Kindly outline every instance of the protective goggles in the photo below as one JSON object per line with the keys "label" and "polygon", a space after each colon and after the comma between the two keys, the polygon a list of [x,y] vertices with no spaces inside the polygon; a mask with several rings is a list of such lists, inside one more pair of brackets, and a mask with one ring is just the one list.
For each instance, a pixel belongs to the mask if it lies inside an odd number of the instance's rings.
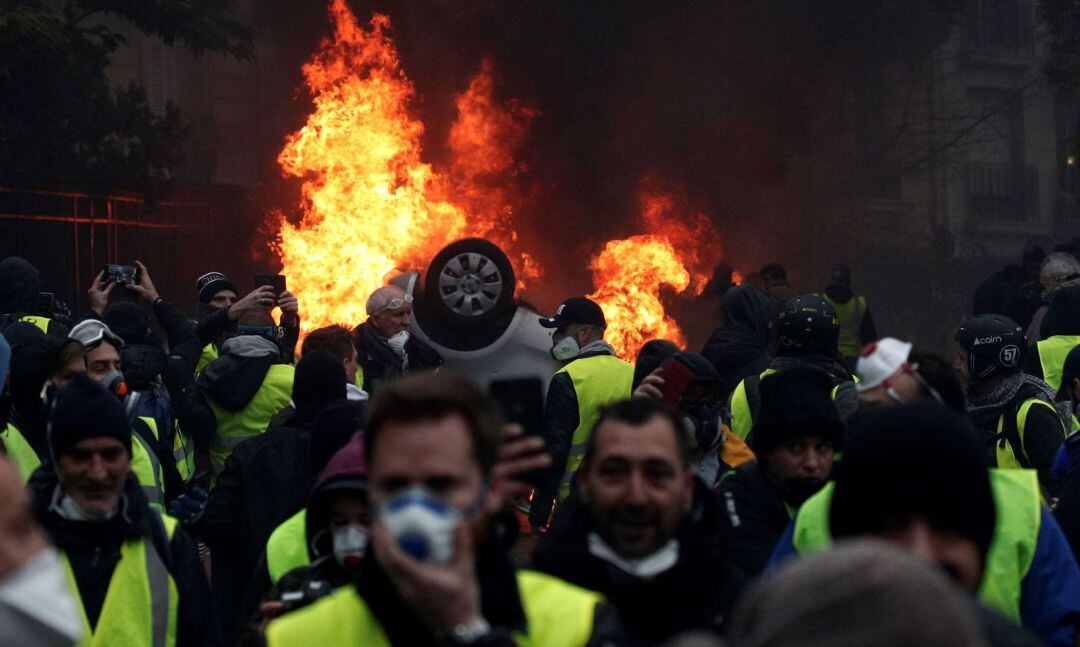
{"label": "protective goggles", "polygon": [[87,351],[96,348],[104,341],[108,341],[119,350],[123,348],[124,344],[123,340],[109,329],[107,325],[98,320],[89,319],[79,323],[69,331],[68,338],[79,342]]}
{"label": "protective goggles", "polygon": [[398,310],[406,304],[413,304],[413,296],[407,294],[402,298],[395,298],[388,302],[380,311],[380,312],[388,310]]}

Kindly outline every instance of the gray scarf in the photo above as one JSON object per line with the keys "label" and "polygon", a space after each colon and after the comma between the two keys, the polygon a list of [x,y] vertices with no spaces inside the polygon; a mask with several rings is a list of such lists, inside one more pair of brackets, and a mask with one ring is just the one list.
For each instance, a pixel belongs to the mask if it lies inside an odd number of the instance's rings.
{"label": "gray scarf", "polygon": [[977,428],[984,429],[995,429],[1003,407],[1015,398],[1020,389],[1026,385],[1034,386],[1041,398],[1054,405],[1059,417],[1067,429],[1072,428],[1068,423],[1071,415],[1068,402],[1055,402],[1056,394],[1046,382],[1025,373],[1014,373],[1005,377],[994,390],[983,394],[968,394],[967,399],[967,412]]}

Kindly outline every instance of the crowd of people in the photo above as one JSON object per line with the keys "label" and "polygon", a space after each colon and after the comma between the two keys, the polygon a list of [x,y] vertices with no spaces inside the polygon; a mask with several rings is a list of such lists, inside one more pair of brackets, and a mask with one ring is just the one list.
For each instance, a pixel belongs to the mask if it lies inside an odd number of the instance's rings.
{"label": "crowd of people", "polygon": [[715,278],[710,288],[721,302],[716,329],[698,354],[661,339],[646,342],[636,358],[621,358],[606,338],[605,312],[587,297],[570,297],[537,324],[551,330],[551,356],[560,366],[549,379],[539,432],[508,422],[494,399],[471,377],[445,369],[439,352],[413,333],[412,296],[390,284],[368,295],[364,322],[301,331],[302,302],[289,291],[262,284],[246,295],[221,272],[206,272],[194,284],[198,305],[190,318],[156,290],[150,268],[138,262],[138,281],[119,284],[94,277],[83,314],[42,305],[39,272],[23,258],[0,260],[0,643],[7,645],[270,645],[733,645],[1080,645],[1080,358],[1080,263],[1069,249],[1041,256],[1028,249],[1022,269],[997,273],[977,292],[972,317],[957,328],[951,358],[877,333],[866,298],[853,290],[851,268],[838,264],[817,293],[799,293],[776,262],[739,286]]}

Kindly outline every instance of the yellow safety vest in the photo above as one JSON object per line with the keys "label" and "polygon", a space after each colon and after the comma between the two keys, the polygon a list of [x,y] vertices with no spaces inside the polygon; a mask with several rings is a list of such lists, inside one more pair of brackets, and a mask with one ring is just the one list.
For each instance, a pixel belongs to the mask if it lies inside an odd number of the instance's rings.
{"label": "yellow safety vest", "polygon": [[268,540],[266,546],[266,556],[267,570],[272,583],[276,584],[284,574],[296,568],[310,564],[306,531],[306,508],[301,510],[275,528]]}
{"label": "yellow safety vest", "polygon": [[[592,635],[595,609],[602,598],[599,594],[572,585],[548,575],[524,570],[517,573],[518,590],[526,616],[528,627],[525,633],[515,632],[512,638],[522,647],[572,647],[586,645]],[[385,631],[353,586],[346,586],[310,605],[271,622],[266,631],[267,642],[270,647],[300,646],[327,647],[362,645],[366,647],[391,647]]]}
{"label": "yellow safety vest", "polygon": [[20,318],[19,321],[33,324],[43,332],[47,334],[49,325],[51,323],[51,319],[40,316],[28,315]]}
{"label": "yellow safety vest", "polygon": [[265,432],[272,417],[288,405],[291,399],[294,373],[294,366],[285,364],[274,364],[270,368],[256,394],[244,409],[237,411],[229,411],[208,400],[217,422],[217,429],[211,442],[210,454],[215,476],[219,475],[232,451],[242,441]]}
{"label": "yellow safety vest", "polygon": [[838,303],[829,298],[825,293],[818,295],[832,305],[836,312],[839,323],[839,334],[837,348],[840,354],[847,358],[857,357],[862,347],[860,333],[863,320],[867,311],[866,297],[857,295],[845,303]]}
{"label": "yellow safety vest", "polygon": [[1043,373],[1043,380],[1049,384],[1055,391],[1061,388],[1062,373],[1065,360],[1070,351],[1080,343],[1080,335],[1057,335],[1038,342],[1036,344]]}
{"label": "yellow safety vest", "polygon": [[[178,592],[174,578],[169,573],[165,564],[148,538],[132,538],[121,545],[121,556],[111,577],[102,609],[95,627],[91,628],[82,603],[77,584],[67,556],[61,551],[61,559],[73,596],[77,602],[86,638],[80,645],[91,647],[145,646],[150,647],[175,647],[177,638]],[[167,538],[171,542],[177,523],[173,518],[162,516]]]}
{"label": "yellow safety vest", "polygon": [[195,475],[195,450],[193,440],[185,435],[180,428],[178,421],[174,421],[175,429],[173,443],[173,453],[177,468],[181,478],[186,483]]}
{"label": "yellow safety vest", "polygon": [[197,363],[195,372],[196,376],[200,374],[207,365],[219,357],[219,351],[212,343],[206,345],[203,349]]}
{"label": "yellow safety vest", "polygon": [[572,436],[571,447],[563,476],[558,489],[558,501],[563,501],[569,494],[570,484],[583,459],[587,441],[600,415],[602,407],[631,397],[634,369],[633,365],[612,355],[596,355],[574,360],[555,373],[567,373],[571,379],[577,399],[579,423]]}
{"label": "yellow safety vest", "polygon": [[[729,408],[731,416],[731,422],[730,429],[733,435],[745,441],[753,428],[754,424],[754,413],[750,407],[746,389],[746,380],[741,380],[732,393],[729,402]],[[776,369],[768,368],[759,375],[760,380],[769,375],[776,373]],[[840,384],[833,387],[831,393],[834,401],[839,390]]]}
{"label": "yellow safety vest", "polygon": [[[146,439],[133,427],[132,434],[132,446],[131,469],[140,483],[141,489],[146,497],[151,508],[161,513],[165,511],[165,499],[163,471],[150,439]],[[138,418],[143,421],[149,429],[153,437],[153,442],[158,442],[158,433],[156,421],[151,417],[143,417]]]}
{"label": "yellow safety vest", "polygon": [[0,431],[0,442],[5,452],[16,468],[20,475],[24,484],[28,481],[32,473],[41,465],[41,461],[36,452],[25,438],[21,430],[13,424],[9,422],[4,430]]}
{"label": "yellow safety vest", "polygon": [[[1016,415],[1016,423],[1023,460],[1016,455],[1014,446],[1005,436],[1004,429],[1006,416],[1011,414],[1008,410],[998,417],[997,430],[998,439],[995,444],[996,467],[1000,468],[1019,469],[1030,465],[1030,460],[1026,453],[1026,445],[1025,434],[1026,420],[1032,407],[1038,405],[1048,407],[1057,416],[1056,409],[1049,403],[1039,398],[1030,398],[1023,402]],[[1062,440],[1066,437],[1067,431],[1061,426]]]}
{"label": "yellow safety vest", "polygon": [[[1041,495],[1036,472],[1032,470],[1004,470],[990,469],[989,474],[996,512],[995,532],[987,555],[983,580],[978,593],[980,600],[1018,623],[1021,619],[1020,610],[1021,584],[1031,565],[1036,549],[1041,521]],[[835,483],[830,482],[802,505],[796,517],[793,534],[793,545],[797,552],[804,555],[825,550],[832,542],[829,518]]]}

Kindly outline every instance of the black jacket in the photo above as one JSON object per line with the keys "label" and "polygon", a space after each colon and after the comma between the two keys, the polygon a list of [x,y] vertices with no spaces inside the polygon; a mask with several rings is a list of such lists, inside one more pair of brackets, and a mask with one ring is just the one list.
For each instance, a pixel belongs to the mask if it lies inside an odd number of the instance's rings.
{"label": "black jacket", "polygon": [[588,511],[573,494],[557,510],[551,530],[539,541],[533,556],[534,568],[605,595],[618,611],[627,632],[640,644],[659,643],[679,633],[695,629],[720,630],[743,583],[741,576],[731,568],[726,554],[720,506],[715,494],[698,480],[693,509],[687,516],[676,538],[680,541],[678,562],[674,567],[650,580],[644,580],[629,574],[590,553],[587,538],[594,528]]}
{"label": "black jacket", "polygon": [[722,518],[729,538],[729,553],[733,565],[750,578],[756,577],[764,570],[776,545],[779,541],[791,519],[779,484],[754,460],[740,466],[723,480],[719,489],[725,513]]}
{"label": "black jacket", "polygon": [[437,369],[442,365],[444,360],[436,350],[412,334],[404,347],[408,358],[408,367],[403,369],[401,360],[388,345],[371,330],[369,323],[365,322],[354,329],[354,338],[358,356],[358,362],[362,369],[364,381],[362,389],[373,396],[381,383],[408,373]]}
{"label": "black jacket", "polygon": [[208,502],[202,525],[203,536],[213,555],[213,589],[222,623],[223,633],[228,644],[234,644],[241,629],[241,609],[253,574],[271,533],[286,518],[310,487],[313,477],[309,457],[311,424],[294,425],[295,414],[284,426],[270,426],[266,433],[249,439],[237,446],[227,460]]}
{"label": "black jacket", "polygon": [[178,594],[177,647],[217,646],[222,644],[217,619],[211,602],[210,591],[196,548],[183,530],[178,527],[169,542],[159,517],[149,508],[134,476],[129,476],[125,489],[121,514],[106,522],[78,522],[66,520],[49,509],[58,481],[54,472],[38,469],[29,483],[32,492],[34,513],[54,543],[68,558],[78,586],[78,592],[92,627],[97,623],[113,573],[119,561],[121,545],[130,537],[142,537],[150,540],[149,550],[157,550],[176,584]]}
{"label": "black jacket", "polygon": [[710,361],[719,373],[725,385],[725,398],[746,376],[759,374],[767,369],[771,360],[770,353],[776,315],[776,303],[766,293],[752,285],[734,287],[725,294],[723,304],[725,326],[715,330],[703,348],[701,354]]}

